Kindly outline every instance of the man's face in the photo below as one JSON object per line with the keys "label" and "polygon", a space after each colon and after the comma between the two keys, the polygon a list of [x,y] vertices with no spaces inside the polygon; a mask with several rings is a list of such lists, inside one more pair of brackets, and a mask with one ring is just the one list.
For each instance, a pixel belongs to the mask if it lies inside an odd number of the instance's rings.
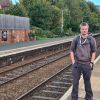
{"label": "man's face", "polygon": [[80,29],[81,34],[83,35],[87,35],[88,33],[88,31],[89,27],[87,26],[81,26]]}

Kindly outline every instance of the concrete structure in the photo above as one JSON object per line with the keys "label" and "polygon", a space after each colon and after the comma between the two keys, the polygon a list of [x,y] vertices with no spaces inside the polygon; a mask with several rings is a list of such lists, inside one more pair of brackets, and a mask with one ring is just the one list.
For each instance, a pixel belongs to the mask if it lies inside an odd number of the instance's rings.
{"label": "concrete structure", "polygon": [[30,32],[29,26],[30,28],[29,22],[29,18],[24,17],[14,16],[8,15],[0,14],[0,43],[13,43],[27,41],[29,40],[28,36],[29,30]]}

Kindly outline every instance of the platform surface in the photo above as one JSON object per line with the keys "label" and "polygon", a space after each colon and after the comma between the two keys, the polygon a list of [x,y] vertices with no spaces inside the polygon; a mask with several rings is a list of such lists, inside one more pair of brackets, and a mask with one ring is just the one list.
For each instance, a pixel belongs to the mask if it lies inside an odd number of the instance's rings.
{"label": "platform surface", "polygon": [[9,44],[3,43],[4,44],[0,44],[0,51],[8,50],[15,49],[23,47],[25,47],[37,45],[47,43],[58,41],[65,40],[69,41],[70,39],[71,41],[74,36],[67,36],[69,37],[57,38],[53,38],[46,40],[36,40],[25,42],[21,42]]}

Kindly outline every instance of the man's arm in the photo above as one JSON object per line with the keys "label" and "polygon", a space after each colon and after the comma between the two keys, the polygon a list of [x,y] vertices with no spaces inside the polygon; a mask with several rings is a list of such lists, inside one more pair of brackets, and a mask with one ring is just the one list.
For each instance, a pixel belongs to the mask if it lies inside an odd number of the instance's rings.
{"label": "man's arm", "polygon": [[96,52],[93,52],[91,58],[91,62],[90,64],[92,71],[94,66],[94,61],[96,57]]}
{"label": "man's arm", "polygon": [[91,61],[93,64],[96,57],[96,52],[93,52],[91,57]]}
{"label": "man's arm", "polygon": [[75,62],[74,53],[72,50],[70,53],[70,56],[72,64],[76,63]]}
{"label": "man's arm", "polygon": [[95,38],[93,38],[92,43],[92,52],[91,57],[91,61],[93,64],[96,57],[96,55],[97,47]]}
{"label": "man's arm", "polygon": [[72,64],[76,63],[75,62],[75,56],[74,58],[75,54],[74,55],[75,51],[75,45],[76,39],[75,37],[71,43],[70,52],[70,56]]}
{"label": "man's arm", "polygon": [[97,46],[96,43],[95,39],[93,37],[92,46],[92,52],[91,57],[91,61],[90,66],[91,64],[91,68],[93,71],[94,61],[96,57]]}

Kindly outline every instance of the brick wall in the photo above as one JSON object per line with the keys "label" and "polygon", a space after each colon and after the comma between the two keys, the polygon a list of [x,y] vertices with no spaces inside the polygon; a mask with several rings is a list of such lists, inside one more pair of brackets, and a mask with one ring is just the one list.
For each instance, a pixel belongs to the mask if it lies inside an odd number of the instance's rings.
{"label": "brick wall", "polygon": [[[7,44],[12,43],[20,42],[29,41],[29,37],[28,36],[29,30],[0,30],[0,44],[5,43],[9,43]],[[2,41],[2,31],[7,31],[7,41]]]}

